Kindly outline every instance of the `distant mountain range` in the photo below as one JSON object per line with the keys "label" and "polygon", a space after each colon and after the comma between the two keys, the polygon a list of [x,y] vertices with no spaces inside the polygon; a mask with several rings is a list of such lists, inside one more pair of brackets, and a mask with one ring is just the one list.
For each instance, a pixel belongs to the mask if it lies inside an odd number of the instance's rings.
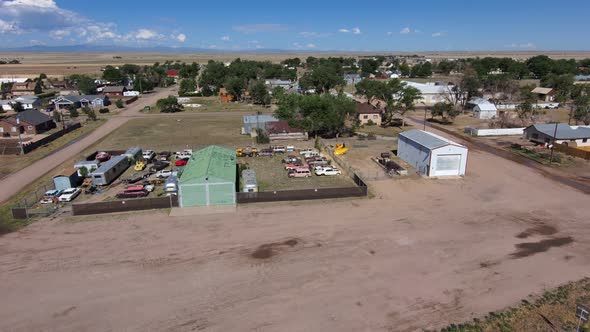
{"label": "distant mountain range", "polygon": [[[92,45],[86,44],[84,45],[45,46],[41,45],[11,48],[0,48],[0,52],[5,53],[177,53],[225,53],[325,53],[330,51],[305,50],[266,49],[245,49],[237,50],[215,49],[184,47],[168,47],[164,46],[142,47],[134,47],[111,45]],[[331,51],[333,53],[338,51]]]}

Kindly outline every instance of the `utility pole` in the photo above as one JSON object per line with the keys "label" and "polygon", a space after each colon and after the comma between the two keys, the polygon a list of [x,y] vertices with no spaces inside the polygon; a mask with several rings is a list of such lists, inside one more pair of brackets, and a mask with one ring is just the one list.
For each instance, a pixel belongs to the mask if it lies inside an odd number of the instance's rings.
{"label": "utility pole", "polygon": [[555,123],[555,128],[553,137],[553,141],[551,146],[550,159],[550,164],[553,163],[553,157],[554,147],[556,143],[556,137],[558,129],[558,122]]}
{"label": "utility pole", "polygon": [[17,128],[19,140],[20,149],[21,151],[21,155],[24,155],[24,149],[22,140],[21,136],[20,121],[20,114],[18,114],[17,117],[16,121],[17,123]]}

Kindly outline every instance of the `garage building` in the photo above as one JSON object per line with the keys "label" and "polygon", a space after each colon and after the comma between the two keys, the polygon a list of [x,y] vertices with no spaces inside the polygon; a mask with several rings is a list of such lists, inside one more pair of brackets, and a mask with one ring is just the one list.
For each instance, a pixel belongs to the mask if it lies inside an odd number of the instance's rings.
{"label": "garage building", "polygon": [[236,154],[233,150],[217,146],[210,146],[194,153],[189,160],[179,180],[179,197],[180,207],[232,205],[236,205]]}
{"label": "garage building", "polygon": [[452,176],[465,176],[468,151],[466,147],[438,135],[420,130],[410,130],[399,135],[398,148],[398,156],[416,169],[422,175],[431,177]]}

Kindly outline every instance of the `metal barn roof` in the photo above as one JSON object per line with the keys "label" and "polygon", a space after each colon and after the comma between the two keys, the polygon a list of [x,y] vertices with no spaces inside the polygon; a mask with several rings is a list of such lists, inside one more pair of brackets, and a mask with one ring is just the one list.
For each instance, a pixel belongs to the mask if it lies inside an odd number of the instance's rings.
{"label": "metal barn roof", "polygon": [[463,147],[463,146],[438,135],[420,130],[416,129],[400,133],[399,135],[417,143],[431,150],[434,149],[449,145],[453,145]]}
{"label": "metal barn roof", "polygon": [[123,155],[118,155],[120,156],[114,156],[110,159],[107,161],[101,164],[99,168],[93,172],[91,173],[94,174],[98,174],[105,173],[116,165],[120,163],[123,159],[127,159],[127,156]]}
{"label": "metal barn roof", "polygon": [[212,180],[216,181],[236,183],[236,156],[235,151],[222,147],[213,145],[195,152],[189,160],[180,179],[180,184],[195,184]]}
{"label": "metal barn roof", "polygon": [[[590,128],[584,127],[572,127],[565,123],[559,123],[557,126],[557,133],[555,139],[577,139],[590,138]],[[526,129],[533,127],[538,131],[550,137],[553,137],[555,133],[555,124],[534,124]]]}

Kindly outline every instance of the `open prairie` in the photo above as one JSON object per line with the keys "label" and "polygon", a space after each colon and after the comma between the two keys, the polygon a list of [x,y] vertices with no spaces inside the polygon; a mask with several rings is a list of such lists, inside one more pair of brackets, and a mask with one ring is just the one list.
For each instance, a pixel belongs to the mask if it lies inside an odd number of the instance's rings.
{"label": "open prairie", "polygon": [[308,56],[321,57],[339,56],[358,57],[381,54],[412,55],[421,55],[432,59],[455,58],[484,57],[508,57],[523,60],[536,55],[544,54],[556,59],[577,59],[590,58],[590,51],[549,51],[545,52],[539,51],[504,52],[500,51],[480,52],[424,52],[408,53],[400,52],[382,53],[378,52],[372,53],[354,53],[350,52],[342,53],[288,53],[200,53],[196,54],[184,53],[97,53],[0,53],[0,58],[17,59],[22,63],[17,65],[1,65],[0,70],[0,77],[36,77],[39,73],[43,72],[52,77],[61,77],[76,74],[100,74],[100,68],[109,65],[121,65],[127,63],[142,65],[150,65],[156,62],[163,62],[169,60],[176,61],[205,63],[210,59],[227,62],[238,58],[253,60],[279,62],[285,59],[294,57],[307,58]]}

